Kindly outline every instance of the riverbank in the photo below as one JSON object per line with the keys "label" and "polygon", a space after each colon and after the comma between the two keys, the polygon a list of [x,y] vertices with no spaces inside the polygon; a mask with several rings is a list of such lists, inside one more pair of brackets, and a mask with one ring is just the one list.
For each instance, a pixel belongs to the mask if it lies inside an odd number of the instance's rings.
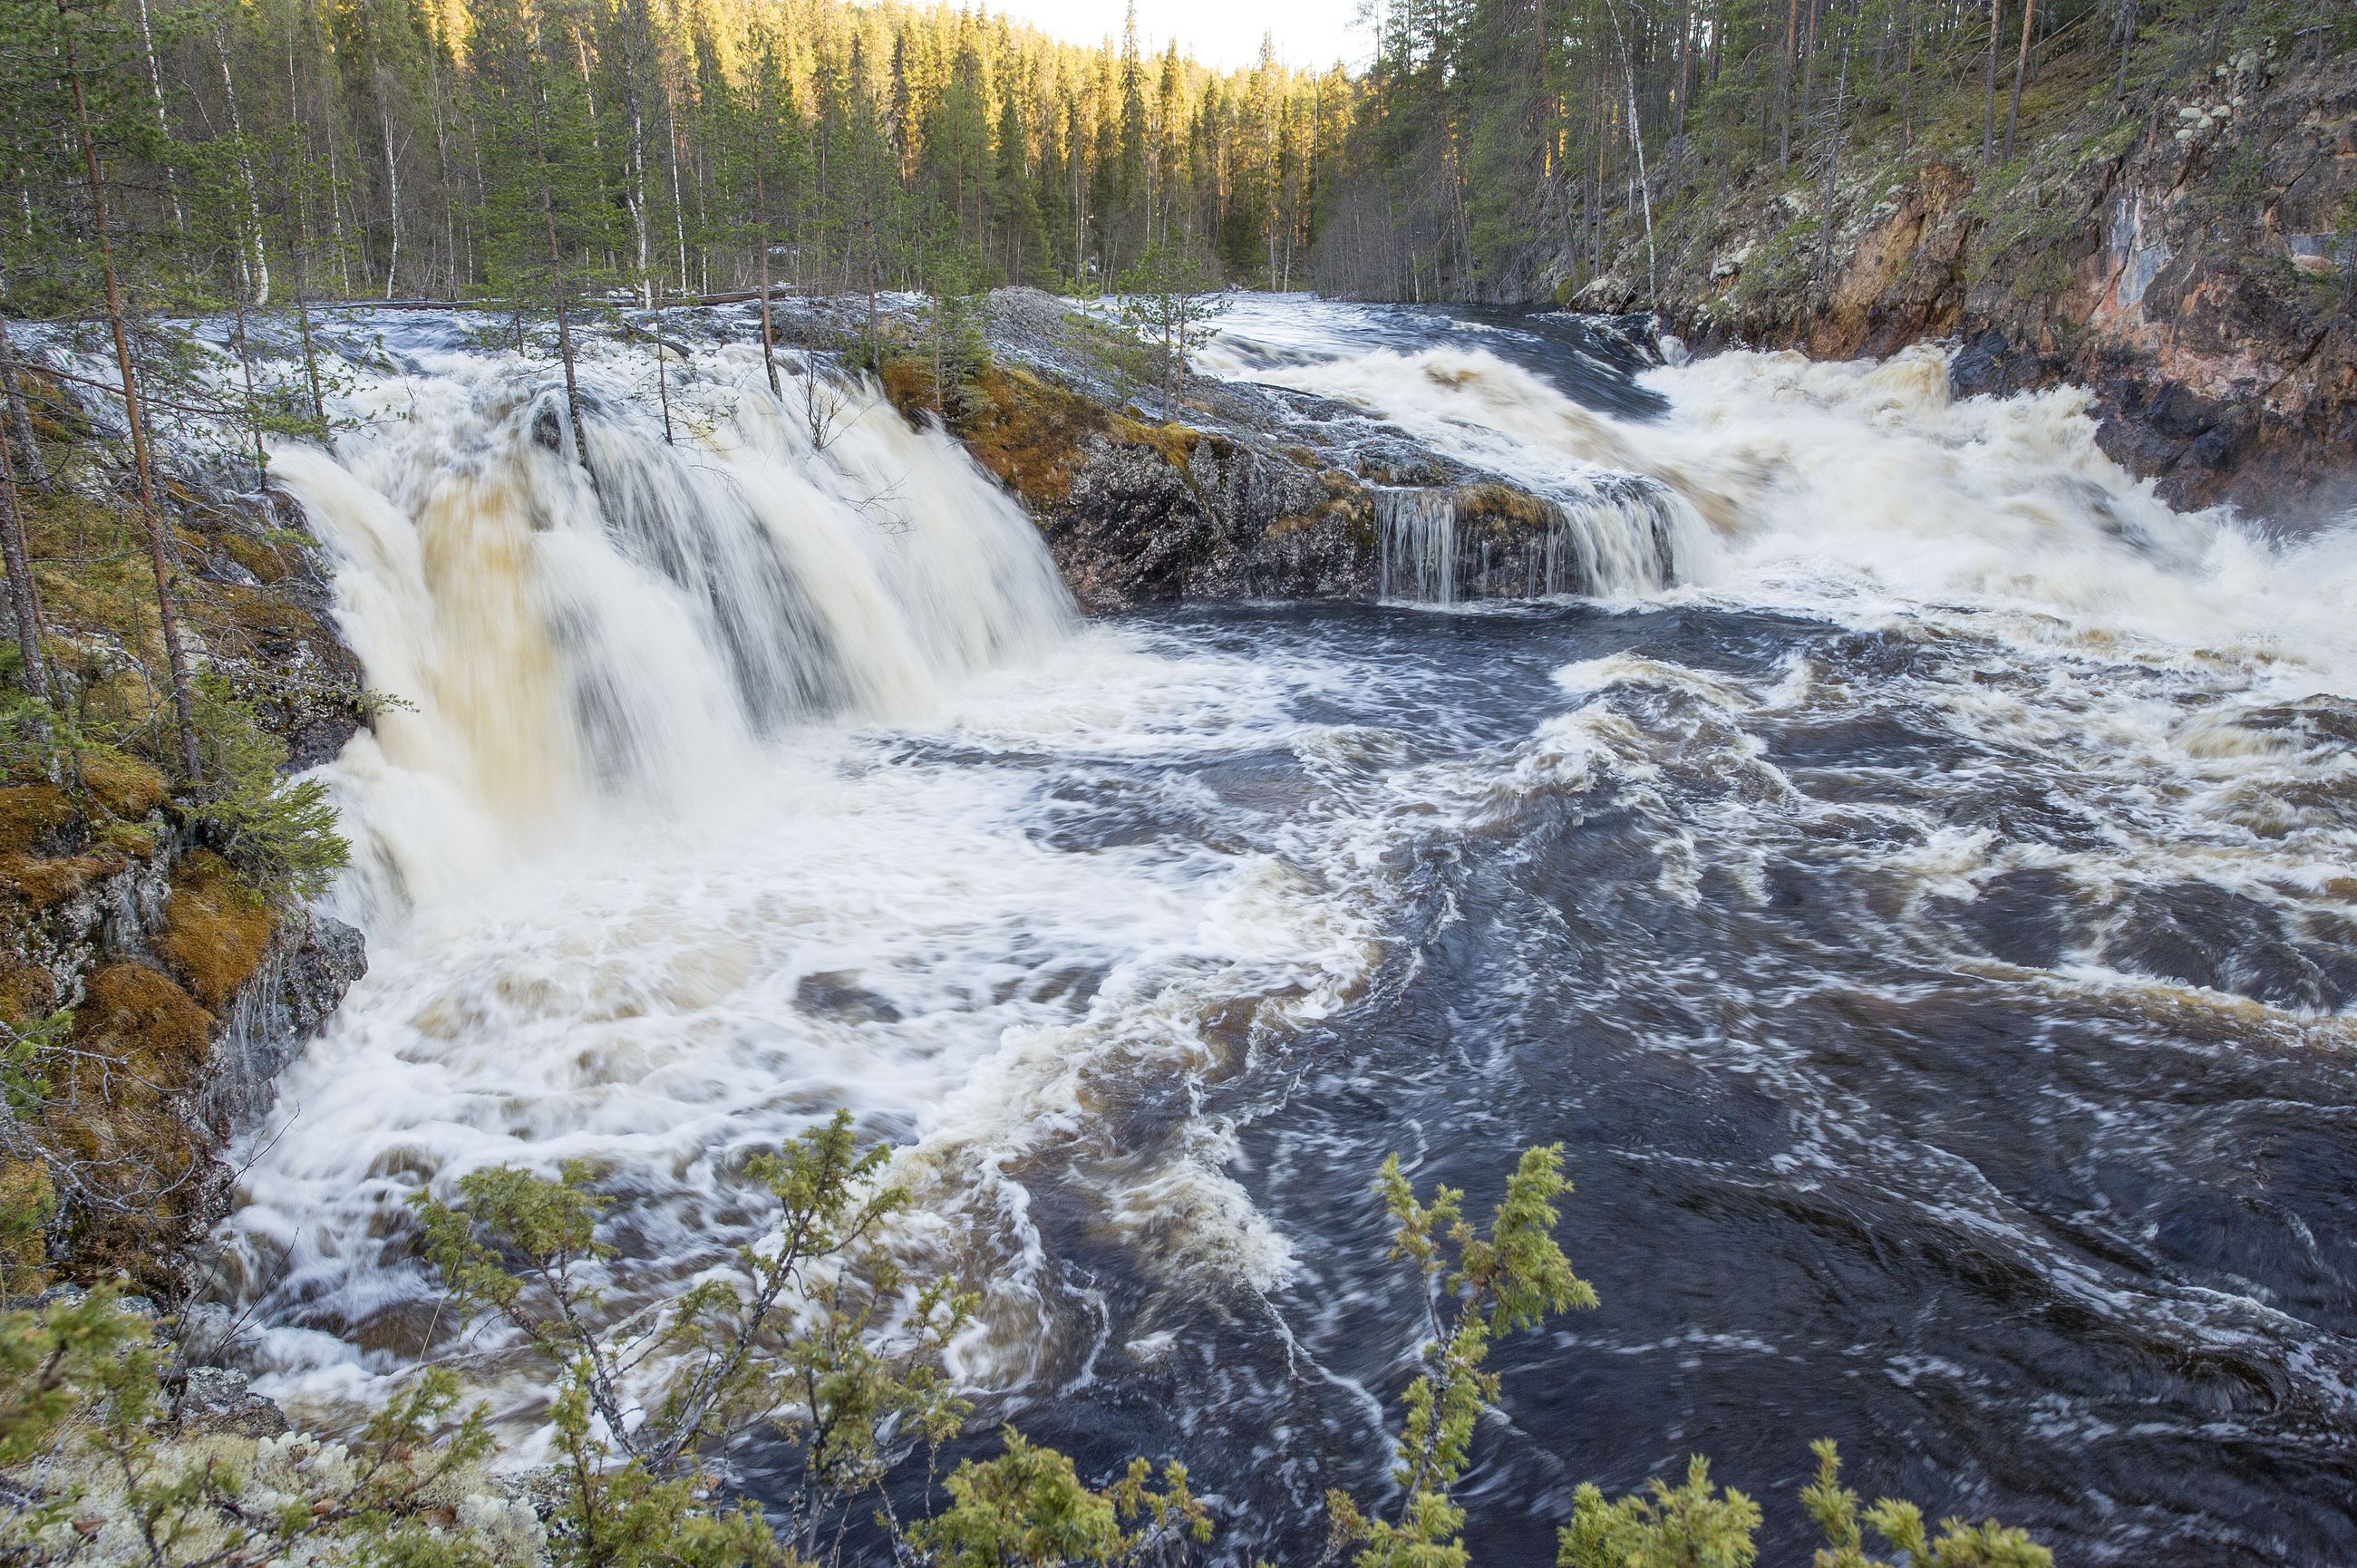
{"label": "riverbank", "polygon": [[1795,348],[1821,360],[1888,355],[1915,341],[1957,339],[1953,381],[1963,395],[2076,384],[2090,392],[2104,450],[2179,507],[2225,502],[2295,524],[2339,514],[2357,495],[2357,56],[2305,37],[2226,48],[2122,99],[2113,91],[2116,56],[2090,39],[2059,50],[2024,94],[2016,155],[1985,162],[1977,94],[1928,106],[1915,124],[1890,116],[1782,172],[1764,166],[1740,173],[1731,189],[1706,147],[1678,142],[1661,151],[1652,188],[1652,234],[1635,213],[1621,214],[1619,248],[1599,275],[1555,280],[1562,296],[1581,309],[1657,309],[1697,348]]}

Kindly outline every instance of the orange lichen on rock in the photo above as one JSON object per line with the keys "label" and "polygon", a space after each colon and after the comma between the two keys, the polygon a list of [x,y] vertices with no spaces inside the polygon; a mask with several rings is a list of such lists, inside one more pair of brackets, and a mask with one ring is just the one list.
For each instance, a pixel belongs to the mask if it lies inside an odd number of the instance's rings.
{"label": "orange lichen on rock", "polygon": [[82,812],[64,791],[46,783],[0,789],[0,855],[34,856],[70,852],[74,846],[67,837],[82,818]]}
{"label": "orange lichen on rock", "polygon": [[1120,439],[1153,449],[1174,467],[1183,470],[1189,467],[1197,446],[1204,438],[1201,432],[1173,423],[1152,424],[1124,418],[1114,422],[1113,433]]}
{"label": "orange lichen on rock", "polygon": [[1027,505],[1036,509],[1051,508],[1068,499],[1089,441],[1110,428],[1110,417],[1094,403],[1017,369],[994,366],[983,371],[967,389],[968,397],[952,425],[976,460]]}
{"label": "orange lichen on rock", "polygon": [[1549,502],[1518,489],[1494,482],[1458,487],[1450,493],[1459,524],[1480,528],[1500,536],[1517,530],[1544,531],[1554,526],[1559,515]]}
{"label": "orange lichen on rock", "polygon": [[63,791],[46,783],[0,789],[0,888],[14,893],[35,910],[50,908],[83,889],[91,881],[122,869],[127,861],[118,849],[88,846],[88,822],[82,809]]}
{"label": "orange lichen on rock", "polygon": [[266,904],[221,857],[206,850],[193,850],[182,857],[176,867],[163,929],[152,944],[199,1002],[217,1013],[227,1005],[258,966],[272,940],[273,921]]}

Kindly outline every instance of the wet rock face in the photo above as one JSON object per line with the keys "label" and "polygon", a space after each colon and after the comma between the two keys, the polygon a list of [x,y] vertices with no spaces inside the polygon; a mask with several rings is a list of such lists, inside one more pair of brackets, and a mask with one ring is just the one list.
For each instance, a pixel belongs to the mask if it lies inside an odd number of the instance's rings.
{"label": "wet rock face", "polygon": [[275,1102],[278,1075],[330,1018],[347,991],[367,970],[362,935],[352,927],[322,915],[297,912],[282,922],[260,963],[223,1014],[195,1113],[206,1127],[223,1141],[260,1122]]}
{"label": "wet rock face", "polygon": [[1049,548],[1082,607],[1097,613],[1168,600],[1371,596],[1375,587],[1372,506],[1356,482],[1318,474],[1230,437],[1197,438],[1180,462],[1168,451],[1099,435],[1083,452],[1067,498],[1039,519]]}
{"label": "wet rock face", "polygon": [[[908,418],[940,419],[1034,518],[1077,601],[1093,614],[1174,601],[1265,598],[1372,598],[1384,590],[1381,506],[1384,497],[1426,489],[1461,503],[1469,538],[1491,553],[1468,548],[1459,596],[1501,596],[1535,592],[1519,562],[1555,525],[1549,503],[1428,448],[1353,406],[1284,388],[1189,379],[1175,409],[1160,409],[1160,390],[1135,374],[1137,346],[1037,289],[1001,289],[992,296],[991,340],[996,362],[962,388],[945,416],[932,406],[930,367],[885,368],[886,388]],[[1531,539],[1494,540],[1501,528]],[[1512,565],[1484,573],[1483,559]]]}
{"label": "wet rock face", "polygon": [[[178,1290],[178,1251],[230,1208],[234,1174],[217,1156],[231,1138],[257,1123],[274,1101],[276,1075],[325,1024],[366,964],[361,933],[323,916],[253,905],[217,856],[195,845],[158,810],[134,832],[118,821],[105,825],[120,848],[91,855],[86,818],[33,846],[54,854],[0,868],[0,922],[8,950],[0,972],[9,1022],[22,1030],[69,1008],[70,1055],[50,1071],[51,1098],[41,1117],[43,1141],[66,1158],[87,1164],[58,1208],[50,1258],[81,1278],[106,1278],[118,1270],[167,1293]],[[60,865],[74,872],[73,884],[53,901],[37,907],[25,890],[57,881]]]}

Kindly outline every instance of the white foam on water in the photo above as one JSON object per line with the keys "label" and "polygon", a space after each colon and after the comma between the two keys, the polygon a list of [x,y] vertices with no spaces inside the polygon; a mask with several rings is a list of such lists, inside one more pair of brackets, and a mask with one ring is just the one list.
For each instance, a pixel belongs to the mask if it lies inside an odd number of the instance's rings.
{"label": "white foam on water", "polygon": [[[1654,369],[1641,379],[1670,404],[1659,420],[1627,418],[1580,406],[1536,373],[1465,344],[1342,352],[1352,330],[1375,333],[1381,317],[1365,307],[1293,299],[1240,313],[1198,362],[1205,371],[1338,397],[1455,456],[1549,494],[1590,492],[1599,478],[1631,475],[1666,484],[1689,509],[1669,533],[1678,583],[1750,605],[1786,607],[1863,621],[1957,605],[2018,615],[2008,634],[2030,642],[2141,639],[2155,655],[2237,663],[2280,694],[2357,693],[2357,626],[2343,607],[2357,599],[2357,527],[2348,522],[2289,542],[2223,510],[2177,512],[2101,451],[2087,392],[2070,387],[2006,397],[1953,398],[1943,349],[1914,347],[1882,361],[1817,362],[1797,353],[1732,352]],[[1608,596],[1658,587],[1626,569],[1604,575]]]}
{"label": "white foam on water", "polygon": [[[1129,1080],[1169,1081],[1233,1065],[1205,1020],[1235,997],[1267,997],[1271,1017],[1336,1006],[1370,961],[1374,918],[1347,889],[1318,885],[1265,851],[1169,840],[1047,846],[1058,779],[1099,758],[1188,757],[1266,746],[1284,725],[1285,676],[1234,660],[1170,656],[1103,630],[1082,630],[1029,521],[942,435],[911,431],[867,392],[852,393],[824,449],[760,386],[759,360],[725,349],[699,359],[673,394],[694,438],[671,449],[606,361],[589,366],[594,490],[566,450],[563,407],[542,370],[498,354],[429,354],[422,376],[364,383],[354,402],[380,416],[332,452],[290,446],[273,465],[336,558],[337,612],[374,686],[400,698],[325,771],[356,851],[333,906],[369,934],[371,971],[283,1081],[278,1113],[250,1142],[242,1205],[217,1238],[231,1277],[259,1309],[264,1388],[305,1409],[368,1397],[447,1333],[399,1218],[407,1195],[493,1165],[591,1161],[619,1196],[628,1244],[612,1279],[618,1301],[647,1300],[724,1255],[749,1221],[733,1180],[739,1158],[847,1107],[869,1133],[895,1140],[944,1261],[993,1285],[960,1366],[981,1380],[1019,1380],[1042,1352],[1043,1282],[1021,1165],[1045,1150],[1092,1169],[1114,1230],[1152,1230],[1169,1270],[1267,1283],[1288,1255],[1225,1174],[1226,1130],[1189,1123],[1159,1150],[1121,1148],[1103,1113]],[[504,1402],[530,1412],[527,1379]]]}

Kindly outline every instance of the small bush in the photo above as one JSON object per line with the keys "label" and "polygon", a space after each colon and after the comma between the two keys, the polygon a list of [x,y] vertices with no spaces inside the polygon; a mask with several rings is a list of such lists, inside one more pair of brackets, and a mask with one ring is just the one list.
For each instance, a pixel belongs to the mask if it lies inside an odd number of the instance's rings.
{"label": "small bush", "polygon": [[237,698],[219,677],[206,676],[199,681],[197,710],[205,780],[190,807],[190,815],[222,857],[266,897],[308,899],[322,896],[349,860],[350,845],[337,831],[337,815],[324,785],[315,779],[287,780],[280,776],[288,754],[285,744],[263,726],[249,704]]}
{"label": "small bush", "polygon": [[[1107,1484],[1091,1487],[1070,1457],[1006,1429],[997,1456],[963,1461],[913,1518],[899,1517],[882,1484],[899,1461],[954,1436],[969,1412],[942,1371],[941,1351],[974,1304],[947,1283],[908,1280],[886,1233],[909,1195],[884,1181],[886,1151],[860,1144],[843,1114],[745,1167],[775,1210],[770,1233],[657,1309],[615,1317],[598,1286],[617,1251],[600,1237],[608,1203],[579,1164],[553,1179],[511,1167],[472,1173],[457,1184],[463,1207],[418,1197],[425,1249],[461,1306],[504,1322],[554,1369],[554,1465],[537,1487],[542,1525],[500,1500],[465,1495],[492,1447],[480,1411],[460,1417],[455,1377],[430,1369],[322,1466],[277,1466],[279,1438],[231,1449],[158,1426],[160,1358],[145,1321],[122,1310],[108,1293],[0,1316],[0,1471],[28,1504],[0,1523],[0,1563],[50,1566],[85,1559],[243,1568],[292,1559],[405,1568],[485,1568],[530,1561],[558,1568],[790,1568],[841,1561],[845,1527],[865,1510],[886,1530],[898,1568],[1175,1568],[1213,1539],[1212,1510],[1193,1495],[1184,1466],[1136,1459]],[[1561,1153],[1545,1146],[1523,1155],[1486,1229],[1475,1229],[1455,1188],[1420,1198],[1394,1159],[1376,1184],[1393,1220],[1393,1256],[1411,1264],[1432,1325],[1394,1446],[1398,1505],[1379,1512],[1329,1493],[1335,1530],[1322,1563],[1348,1555],[1355,1568],[1465,1568],[1464,1512],[1453,1498],[1500,1382],[1484,1362],[1496,1339],[1598,1303],[1555,1241]],[[1583,1486],[1557,1542],[1563,1568],[1752,1568],[1762,1510],[1694,1457],[1680,1487],[1661,1481],[1615,1502]],[[2018,1530],[1949,1519],[1932,1535],[1915,1504],[1885,1498],[1867,1508],[1843,1485],[1834,1444],[1817,1444],[1818,1475],[1801,1498],[1827,1540],[1817,1568],[2051,1568],[2051,1556]],[[721,1497],[712,1458],[763,1423],[803,1449],[802,1486],[778,1517]]]}

